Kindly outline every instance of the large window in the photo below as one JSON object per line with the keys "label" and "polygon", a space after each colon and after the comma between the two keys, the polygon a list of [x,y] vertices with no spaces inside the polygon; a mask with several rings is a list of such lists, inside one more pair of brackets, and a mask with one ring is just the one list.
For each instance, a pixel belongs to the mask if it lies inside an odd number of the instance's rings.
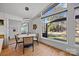
{"label": "large window", "polygon": [[23,23],[21,27],[21,33],[24,34],[28,33],[28,23]]}
{"label": "large window", "polygon": [[[48,32],[48,38],[59,40],[66,41],[66,12],[64,12],[50,17],[47,19],[49,20],[47,28],[48,29],[47,34]],[[51,21],[52,18],[53,21]]]}
{"label": "large window", "polygon": [[[44,23],[45,25],[45,30],[44,28],[45,32],[44,30],[45,33],[42,33],[45,35],[43,36],[51,39],[54,39],[63,41],[67,41],[66,38],[66,22],[67,12],[60,12],[62,13],[57,13],[51,16],[49,16],[45,18],[43,18]],[[48,11],[50,12],[46,13],[47,16],[49,13],[52,13],[57,10],[57,8],[61,8],[66,9],[67,8],[67,4],[61,3],[62,4],[58,4],[55,8],[56,10],[52,9]]]}
{"label": "large window", "polygon": [[47,38],[59,40],[66,41],[66,18],[67,12],[63,12],[56,15],[52,16],[50,16],[48,17],[43,19],[44,24],[45,28],[44,26],[44,31],[47,35],[47,36],[44,34]]}
{"label": "large window", "polygon": [[48,38],[51,38],[59,40],[66,41],[66,21],[58,21],[54,22],[49,22],[48,25],[47,30],[48,28]]}
{"label": "large window", "polygon": [[76,36],[75,41],[78,45],[79,43],[79,19],[76,19]]}
{"label": "large window", "polygon": [[[76,29],[75,41],[78,45],[79,43],[79,8],[76,8],[75,11],[75,20],[76,28],[75,31]],[[75,4],[75,7],[79,7],[79,4]]]}

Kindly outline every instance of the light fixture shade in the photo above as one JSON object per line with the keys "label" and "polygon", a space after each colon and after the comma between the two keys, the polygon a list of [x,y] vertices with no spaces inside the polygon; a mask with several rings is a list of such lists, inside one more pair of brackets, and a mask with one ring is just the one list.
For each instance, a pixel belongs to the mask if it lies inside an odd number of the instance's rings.
{"label": "light fixture shade", "polygon": [[31,20],[28,18],[24,18],[22,22],[23,23],[27,22],[27,23]]}

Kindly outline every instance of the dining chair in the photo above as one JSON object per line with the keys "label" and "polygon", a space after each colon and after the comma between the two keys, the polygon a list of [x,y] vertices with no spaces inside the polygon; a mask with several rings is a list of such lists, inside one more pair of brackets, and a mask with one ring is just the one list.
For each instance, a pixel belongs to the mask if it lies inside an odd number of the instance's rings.
{"label": "dining chair", "polygon": [[23,40],[17,37],[18,33],[16,36],[15,34],[15,39],[16,43],[15,50],[17,48],[18,44],[23,43]]}
{"label": "dining chair", "polygon": [[[21,43],[23,43],[23,55],[24,53],[25,48],[29,48],[27,47],[32,46],[33,50],[31,51],[34,51],[34,44],[33,37],[24,37],[20,40],[21,39],[16,36],[18,35],[15,35],[16,44],[15,49],[16,49],[18,44]],[[31,38],[31,39],[30,40],[30,38]]]}
{"label": "dining chair", "polygon": [[34,39],[33,40],[37,42],[38,45],[39,43],[39,33],[36,33],[36,35]]}
{"label": "dining chair", "polygon": [[35,37],[27,37],[23,38],[23,55],[25,50],[24,48],[28,48],[32,46],[33,51],[32,49],[33,52],[34,50],[34,42],[33,38]]}

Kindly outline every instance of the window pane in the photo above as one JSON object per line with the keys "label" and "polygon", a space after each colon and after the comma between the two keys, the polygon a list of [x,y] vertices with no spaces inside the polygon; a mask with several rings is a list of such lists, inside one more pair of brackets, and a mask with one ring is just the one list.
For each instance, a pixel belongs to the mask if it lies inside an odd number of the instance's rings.
{"label": "window pane", "polygon": [[[75,9],[75,16],[78,16],[76,17],[75,18],[75,20],[76,24],[75,22],[76,26],[75,32],[76,30],[75,39],[75,43],[79,44],[79,8]],[[78,7],[79,5],[79,3],[75,4],[75,7]]]}
{"label": "window pane", "polygon": [[21,33],[25,33],[23,34],[28,33],[28,25],[29,24],[26,23],[22,24],[21,31]]}
{"label": "window pane", "polygon": [[[54,15],[50,16],[47,17],[43,19],[44,21],[45,27],[45,31],[43,33],[43,37],[47,37],[47,38],[59,40],[63,41],[67,41],[66,38],[66,24],[67,12],[56,13],[59,11],[65,10],[67,8],[67,4],[65,3],[61,3],[59,4],[53,8],[50,9],[52,10],[50,10],[46,13],[45,14],[45,15],[49,15],[53,13]],[[54,14],[55,12],[56,14]]]}
{"label": "window pane", "polygon": [[76,37],[75,42],[79,44],[79,19],[76,19]]}
{"label": "window pane", "polygon": [[[66,20],[67,12],[64,12],[53,16],[48,17],[43,19],[44,27],[44,32],[43,32],[45,36],[43,36],[48,38],[64,41],[68,41],[66,39]],[[46,36],[46,35],[47,35],[48,36]]]}
{"label": "window pane", "polygon": [[54,14],[55,13],[63,11],[67,9],[67,3],[59,3],[58,5],[53,8],[49,8],[49,9],[44,15],[43,13],[43,17]]}
{"label": "window pane", "polygon": [[[64,17],[64,16],[60,14],[55,16],[54,15],[54,19],[58,21],[54,21],[55,22],[52,21],[48,23],[48,28],[47,26],[48,32],[48,38],[56,39],[57,40],[66,41],[66,19],[64,20],[65,19],[60,17]],[[63,12],[62,14],[64,14]],[[56,19],[58,18],[58,20]],[[55,17],[56,17],[56,18],[55,19]],[[60,20],[59,21],[59,19],[60,19]],[[58,17],[57,17],[57,16],[58,16]]]}
{"label": "window pane", "polygon": [[67,8],[67,3],[59,3],[61,4],[57,5],[57,9],[58,7],[62,8],[60,7],[64,8]]}

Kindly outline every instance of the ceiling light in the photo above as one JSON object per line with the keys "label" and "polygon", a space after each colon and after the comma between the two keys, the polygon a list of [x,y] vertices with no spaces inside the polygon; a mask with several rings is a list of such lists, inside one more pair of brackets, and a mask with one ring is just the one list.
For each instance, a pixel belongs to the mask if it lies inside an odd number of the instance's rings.
{"label": "ceiling light", "polygon": [[30,9],[27,7],[25,7],[25,10],[28,11]]}

